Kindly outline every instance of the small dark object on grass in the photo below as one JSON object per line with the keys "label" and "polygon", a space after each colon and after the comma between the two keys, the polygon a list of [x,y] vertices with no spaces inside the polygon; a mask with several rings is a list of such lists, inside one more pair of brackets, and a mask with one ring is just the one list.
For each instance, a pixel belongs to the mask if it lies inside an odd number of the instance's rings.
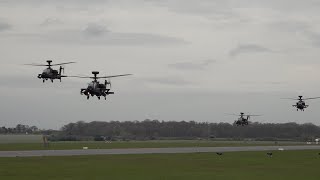
{"label": "small dark object on grass", "polygon": [[219,152],[215,153],[220,156],[224,154],[220,152]]}
{"label": "small dark object on grass", "polygon": [[273,154],[272,152],[268,152],[267,154],[270,158],[271,156],[272,158]]}

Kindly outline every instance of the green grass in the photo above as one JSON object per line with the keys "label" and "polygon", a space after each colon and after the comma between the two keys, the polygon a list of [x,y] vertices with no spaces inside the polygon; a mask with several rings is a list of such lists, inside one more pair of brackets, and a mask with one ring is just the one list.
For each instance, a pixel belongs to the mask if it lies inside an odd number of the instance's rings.
{"label": "green grass", "polygon": [[[268,142],[246,141],[222,141],[192,140],[163,140],[159,141],[141,141],[119,142],[114,142],[110,143],[100,142],[54,142],[50,143],[49,148],[44,148],[41,143],[0,143],[0,151],[23,150],[40,150],[49,149],[53,150],[72,149],[82,149],[82,147],[89,147],[89,149],[104,149],[127,148],[155,148],[178,147],[210,147],[233,146],[255,146],[259,145],[263,146],[272,145],[276,144],[273,142]],[[303,143],[293,142],[280,142],[277,144],[282,146],[289,145],[297,145],[297,144],[301,145]]]}
{"label": "green grass", "polygon": [[97,180],[103,180],[107,179],[118,180],[211,180],[215,179],[232,180],[269,180],[273,179],[278,180],[299,180],[303,179],[312,180],[319,180],[320,176],[319,172],[320,162],[320,157],[317,151],[288,151],[278,152],[277,150],[272,158],[267,157],[265,152],[242,152],[226,153],[222,156],[218,156],[214,153],[173,154],[124,155],[84,156],[60,157],[4,158],[0,158],[0,175],[1,179],[12,180],[29,180],[42,179],[51,180],[55,179],[62,180],[69,180],[73,179],[82,180],[86,180],[90,179]]}

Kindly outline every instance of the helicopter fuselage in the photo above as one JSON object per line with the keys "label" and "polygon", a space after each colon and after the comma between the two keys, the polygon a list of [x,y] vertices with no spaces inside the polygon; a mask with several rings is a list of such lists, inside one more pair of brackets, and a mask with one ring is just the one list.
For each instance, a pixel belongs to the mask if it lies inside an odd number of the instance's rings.
{"label": "helicopter fuselage", "polygon": [[305,111],[303,110],[309,106],[307,105],[306,104],[303,100],[299,100],[295,105],[292,106],[297,108],[297,112],[298,110]]}
{"label": "helicopter fuselage", "polygon": [[60,72],[57,70],[55,70],[51,68],[47,68],[40,74],[38,74],[38,78],[41,79],[43,79],[43,82],[46,82],[44,81],[49,79],[53,82],[54,79],[58,79],[61,80],[61,69]]}
{"label": "helicopter fuselage", "polygon": [[242,125],[241,126],[249,125],[249,120],[248,122],[249,118],[248,117],[246,118],[242,116],[241,115],[238,119],[238,120],[235,121],[235,124],[238,126]]}
{"label": "helicopter fuselage", "polygon": [[97,81],[93,81],[89,83],[87,88],[85,88],[81,89],[81,95],[85,94],[84,95],[88,96],[87,97],[88,100],[91,94],[91,96],[97,96],[99,100],[102,95],[106,100],[106,96],[110,94],[114,94],[114,92],[110,92],[110,89],[106,88],[106,86],[105,84],[101,84]]}

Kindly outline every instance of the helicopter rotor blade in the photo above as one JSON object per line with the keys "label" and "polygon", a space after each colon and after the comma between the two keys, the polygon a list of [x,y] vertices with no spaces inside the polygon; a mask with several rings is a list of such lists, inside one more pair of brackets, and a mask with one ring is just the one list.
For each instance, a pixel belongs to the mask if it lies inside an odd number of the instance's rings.
{"label": "helicopter rotor blade", "polygon": [[115,77],[128,76],[133,74],[122,74],[120,75],[104,76],[98,77],[97,76],[98,80],[100,78],[114,78]]}
{"label": "helicopter rotor blade", "polygon": [[43,64],[24,64],[22,65],[33,66],[50,66],[47,64],[48,65]]}
{"label": "helicopter rotor blade", "polygon": [[315,99],[319,99],[320,97],[314,97],[312,98],[303,98],[303,100],[308,100]]}
{"label": "helicopter rotor blade", "polygon": [[228,115],[237,116],[242,116],[238,114],[227,113],[224,114]]}
{"label": "helicopter rotor blade", "polygon": [[283,99],[295,100],[299,100],[301,99],[293,98],[280,98]]}
{"label": "helicopter rotor blade", "polygon": [[68,77],[83,78],[89,78],[93,79],[97,78],[95,79],[109,78],[117,77],[124,76],[128,76],[133,74],[121,74],[123,75],[119,75],[107,76],[102,76],[98,77],[100,76],[95,77],[87,76],[68,76]]}
{"label": "helicopter rotor blade", "polygon": [[75,63],[77,62],[65,62],[67,63],[62,63],[54,64],[50,65],[53,66],[63,65]]}
{"label": "helicopter rotor blade", "polygon": [[85,76],[66,76],[69,77],[82,78],[93,78],[95,77]]}

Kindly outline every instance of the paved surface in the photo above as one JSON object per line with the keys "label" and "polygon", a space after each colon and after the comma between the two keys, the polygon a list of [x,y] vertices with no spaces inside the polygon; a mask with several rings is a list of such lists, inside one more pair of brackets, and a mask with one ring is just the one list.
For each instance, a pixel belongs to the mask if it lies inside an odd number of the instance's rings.
{"label": "paved surface", "polygon": [[177,153],[185,153],[208,152],[229,152],[252,151],[273,151],[281,149],[286,150],[320,150],[320,145],[308,145],[304,146],[260,146],[238,147],[198,147],[176,148],[145,148],[123,149],[98,149],[76,150],[43,150],[21,151],[0,151],[0,157],[26,157],[47,156],[67,156],[90,155],[101,155],[124,154],[154,154]]}

